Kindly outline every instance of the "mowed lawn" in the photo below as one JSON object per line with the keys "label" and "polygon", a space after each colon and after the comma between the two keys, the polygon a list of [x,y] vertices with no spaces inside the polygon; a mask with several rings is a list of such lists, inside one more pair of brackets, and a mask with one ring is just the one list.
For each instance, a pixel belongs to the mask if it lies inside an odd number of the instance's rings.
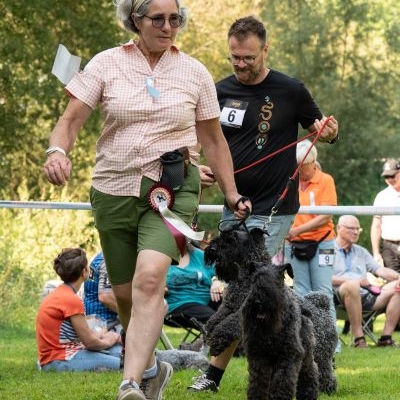
{"label": "mowed lawn", "polygon": [[[86,373],[42,373],[36,369],[36,347],[33,329],[12,329],[0,325],[0,400],[41,400],[45,399],[58,400],[113,400],[121,377],[120,372]],[[337,374],[339,385],[338,391],[334,396],[321,395],[319,399],[364,400],[400,400],[400,348],[377,348],[371,344],[368,349],[357,349],[343,344],[341,353],[336,355]],[[219,393],[188,393],[186,389],[198,371],[190,370],[178,371],[174,375],[164,394],[166,400],[206,399],[225,400],[233,400],[246,399],[247,373],[247,366],[245,358],[234,358],[230,364],[222,381]],[[182,336],[182,330],[166,327],[166,331],[173,343],[177,344]],[[378,336],[381,331],[384,317],[380,316],[375,324],[375,332]],[[395,332],[394,339],[400,342],[400,332]],[[342,335],[347,344],[350,335]],[[341,320],[338,325],[343,325]]]}

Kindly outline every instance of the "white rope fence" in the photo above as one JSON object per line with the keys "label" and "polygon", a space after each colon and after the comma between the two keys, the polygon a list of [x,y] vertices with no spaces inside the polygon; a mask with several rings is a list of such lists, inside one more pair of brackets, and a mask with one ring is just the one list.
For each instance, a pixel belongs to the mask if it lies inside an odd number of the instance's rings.
{"label": "white rope fence", "polygon": [[[365,206],[301,206],[299,212],[301,214],[341,215],[400,215],[400,207],[387,207]],[[51,202],[31,201],[22,201],[0,200],[0,208],[11,208],[34,209],[77,210],[91,210],[91,207],[90,203]],[[214,213],[221,213],[223,206],[221,205],[199,205],[199,212]]]}

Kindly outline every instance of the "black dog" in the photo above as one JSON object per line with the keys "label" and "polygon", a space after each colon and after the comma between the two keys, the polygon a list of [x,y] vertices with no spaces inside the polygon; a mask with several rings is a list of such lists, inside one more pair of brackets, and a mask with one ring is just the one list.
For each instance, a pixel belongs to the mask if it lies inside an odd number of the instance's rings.
{"label": "black dog", "polygon": [[253,229],[250,234],[246,231],[236,230],[221,233],[219,237],[212,239],[209,245],[205,250],[205,260],[206,264],[215,264],[216,275],[222,280],[228,284],[224,294],[223,301],[217,311],[208,321],[206,325],[206,342],[210,348],[210,355],[218,355],[235,341],[240,341],[242,336],[242,330],[240,322],[240,314],[239,310],[250,290],[252,279],[252,275],[246,267],[248,261],[251,260],[263,262],[270,262],[270,259],[265,250],[264,235],[266,234],[260,229]]}
{"label": "black dog", "polygon": [[315,339],[311,319],[303,315],[297,297],[291,289],[284,284],[284,271],[288,265],[278,266],[271,264],[253,263],[247,266],[255,271],[250,292],[242,308],[243,343],[248,363],[249,377],[248,394],[247,398],[253,400],[264,400],[268,399],[291,400],[295,397],[299,400],[316,400],[318,396],[318,367],[314,360]]}
{"label": "black dog", "polygon": [[[329,298],[323,293],[315,292],[303,297],[296,294],[283,283],[284,270],[292,276],[290,263],[279,267],[273,265],[265,248],[264,231],[256,228],[249,232],[234,230],[222,233],[219,237],[213,239],[205,251],[205,261],[209,264],[215,263],[216,273],[218,277],[228,283],[221,306],[206,325],[206,342],[210,347],[211,355],[218,355],[235,341],[239,341],[243,338],[242,313],[246,313],[248,320],[244,325],[245,329],[253,330],[262,323],[255,315],[264,315],[260,320],[275,319],[275,324],[268,329],[273,329],[272,333],[263,329],[253,335],[263,335],[261,340],[254,339],[254,343],[249,331],[245,334],[246,350],[250,366],[253,352],[249,349],[260,347],[274,336],[272,334],[284,326],[290,308],[292,314],[297,309],[295,319],[299,321],[298,336],[304,341],[302,345],[305,352],[300,364],[309,366],[311,375],[313,378],[313,367],[309,357],[313,357],[318,366],[319,390],[331,394],[336,391],[337,385],[333,369],[332,359],[337,341],[336,327],[329,313]],[[315,395],[315,387],[311,383],[308,390],[311,396],[306,394],[299,398],[310,399]],[[258,291],[265,292],[265,296],[275,296],[275,304],[272,304],[272,297],[267,302]],[[247,296],[258,297],[257,301],[246,302]],[[289,304],[277,295],[282,291],[281,296],[294,302]],[[300,365],[299,375],[305,372]],[[261,355],[255,350],[254,357]],[[255,374],[255,379],[257,382],[259,375]],[[248,371],[252,380],[252,371]],[[271,271],[268,276],[266,269]],[[272,279],[272,274],[278,274]],[[309,343],[305,337],[310,337]]]}

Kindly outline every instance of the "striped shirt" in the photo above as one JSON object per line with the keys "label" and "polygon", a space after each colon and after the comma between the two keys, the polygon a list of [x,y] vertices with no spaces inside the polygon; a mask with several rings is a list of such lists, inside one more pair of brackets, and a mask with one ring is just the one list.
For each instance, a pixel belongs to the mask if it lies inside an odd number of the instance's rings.
{"label": "striped shirt", "polygon": [[[159,157],[164,153],[185,146],[192,148],[197,144],[197,139],[195,125],[196,121],[218,118],[220,113],[213,79],[204,66],[198,61],[181,52],[174,46],[164,52],[153,71],[135,42],[131,41],[126,44],[107,50],[96,55],[79,74],[77,72],[66,88],[69,93],[94,109],[99,105],[104,119],[104,126],[96,146],[96,163],[93,175],[93,187],[104,193],[120,196],[139,196],[142,175],[158,182],[161,168]],[[199,154],[191,150],[191,162],[197,163]]]}
{"label": "striped shirt", "polygon": [[69,360],[79,351],[85,348],[83,344],[79,339],[72,325],[70,318],[72,315],[84,314],[84,307],[82,301],[72,288],[65,284],[61,284],[47,296],[43,300],[39,308],[36,323],[36,338],[38,347],[39,359],[40,364],[43,365],[56,360]]}

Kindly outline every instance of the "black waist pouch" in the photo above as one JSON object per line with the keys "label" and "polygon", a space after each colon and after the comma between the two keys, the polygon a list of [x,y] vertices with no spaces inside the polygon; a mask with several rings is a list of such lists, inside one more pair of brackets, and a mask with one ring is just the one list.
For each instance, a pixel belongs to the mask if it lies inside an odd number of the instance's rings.
{"label": "black waist pouch", "polygon": [[319,244],[330,234],[329,230],[321,239],[317,241],[313,240],[291,241],[292,250],[292,254],[299,260],[311,260],[315,255],[317,251]]}
{"label": "black waist pouch", "polygon": [[188,161],[188,152],[187,148],[167,152],[160,156],[160,160],[162,165],[162,172],[160,180],[160,184],[161,183],[167,186],[177,192],[183,185],[186,174],[186,165]]}
{"label": "black waist pouch", "polygon": [[293,241],[291,242],[292,250],[293,253],[296,258],[300,260],[311,260],[315,255],[318,248],[319,243],[318,241],[310,240],[305,240],[303,241]]}

